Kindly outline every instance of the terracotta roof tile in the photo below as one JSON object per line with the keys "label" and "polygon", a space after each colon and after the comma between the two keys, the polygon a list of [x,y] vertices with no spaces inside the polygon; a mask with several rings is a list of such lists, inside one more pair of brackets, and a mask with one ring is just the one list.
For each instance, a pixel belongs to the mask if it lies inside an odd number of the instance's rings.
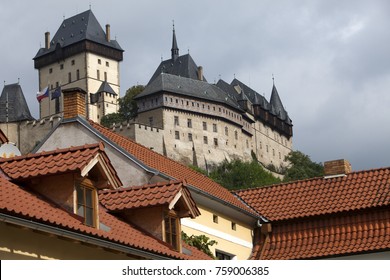
{"label": "terracotta roof tile", "polygon": [[170,177],[175,180],[186,180],[188,184],[212,196],[253,215],[257,215],[256,213],[244,204],[226,189],[206,176],[200,173],[195,171],[190,168],[149,149],[102,126],[92,121],[89,121],[92,127],[96,129],[100,133],[124,149],[130,154],[142,162],[147,166],[156,170]]}
{"label": "terracotta roof tile", "polygon": [[63,149],[57,149],[49,152],[44,151],[40,153],[27,155],[4,159],[0,159],[0,169],[9,177],[14,180],[24,180],[34,177],[58,174],[75,171],[80,171],[99,153],[103,156],[111,172],[120,185],[121,184],[116,172],[110,163],[108,158],[104,151],[104,147],[103,143],[97,143],[95,144],[91,144]]}
{"label": "terracotta roof tile", "polygon": [[52,226],[62,229],[71,231],[106,240],[159,255],[177,259],[209,259],[208,256],[191,247],[192,256],[182,254],[170,249],[169,245],[157,239],[137,228],[123,221],[108,213],[106,209],[101,205],[99,208],[99,221],[107,226],[111,229],[106,231],[90,227],[83,224],[81,220],[75,215],[68,212],[47,200],[12,183],[0,176],[0,213],[6,214]]}
{"label": "terracotta roof tile", "polygon": [[[161,183],[125,188],[121,188],[114,190],[104,190],[99,192],[99,201],[110,211],[120,211],[138,208],[151,207],[162,205],[167,205],[172,202],[176,195],[181,191],[186,191],[185,184],[181,181],[173,181],[165,183]],[[194,203],[190,206],[196,208],[196,212],[200,214]]]}
{"label": "terracotta roof tile", "polygon": [[365,209],[373,207],[390,206],[390,168],[382,168],[373,170],[353,172],[341,177],[327,178],[317,178],[305,180],[259,188],[236,191],[235,194],[243,200],[260,214],[271,221],[276,221],[323,215],[348,211]]}
{"label": "terracotta roof tile", "polygon": [[340,256],[354,254],[361,254],[390,249],[390,214],[389,210],[385,208],[372,211],[350,213],[342,215],[333,215],[329,217],[323,217],[315,219],[295,221],[294,224],[290,223],[278,223],[274,225],[269,240],[266,244],[262,255],[260,255],[261,246],[255,246],[252,259],[308,259]]}

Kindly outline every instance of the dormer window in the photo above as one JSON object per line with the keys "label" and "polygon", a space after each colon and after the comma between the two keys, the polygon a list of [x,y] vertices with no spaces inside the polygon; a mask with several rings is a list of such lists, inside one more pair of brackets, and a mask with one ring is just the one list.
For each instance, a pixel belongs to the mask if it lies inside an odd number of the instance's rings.
{"label": "dormer window", "polygon": [[164,219],[165,236],[164,237],[166,242],[172,245],[175,250],[179,250],[179,244],[180,238],[179,240],[180,235],[179,226],[179,220],[177,216],[175,215],[170,214],[166,214],[165,218]]}
{"label": "dormer window", "polygon": [[88,180],[84,180],[78,184],[75,189],[76,193],[76,214],[84,218],[84,224],[89,226],[96,227],[97,223],[97,195],[96,190]]}

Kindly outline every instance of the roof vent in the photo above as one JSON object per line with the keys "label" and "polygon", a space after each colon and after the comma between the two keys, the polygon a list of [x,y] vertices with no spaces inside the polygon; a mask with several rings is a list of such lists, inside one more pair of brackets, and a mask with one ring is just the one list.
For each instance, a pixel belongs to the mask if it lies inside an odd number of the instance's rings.
{"label": "roof vent", "polygon": [[351,164],[346,160],[344,159],[338,159],[340,160],[335,160],[324,162],[324,173],[325,177],[333,177],[342,176],[347,174],[351,172],[352,170]]}

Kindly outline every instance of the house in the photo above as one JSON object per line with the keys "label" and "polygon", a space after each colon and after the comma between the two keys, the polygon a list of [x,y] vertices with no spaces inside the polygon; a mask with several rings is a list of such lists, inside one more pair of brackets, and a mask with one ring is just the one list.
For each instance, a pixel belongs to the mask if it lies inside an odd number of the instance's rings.
{"label": "house", "polygon": [[225,258],[248,259],[253,249],[252,236],[253,228],[261,217],[227,190],[207,177],[142,145],[120,135],[90,120],[85,120],[84,99],[86,93],[82,89],[75,88],[64,91],[64,119],[56,125],[43,141],[35,148],[34,152],[39,152],[72,146],[77,146],[99,142],[103,142],[105,146],[105,151],[116,171],[124,187],[149,185],[161,182],[178,181],[185,181],[186,185],[194,200],[201,215],[194,219],[186,218],[181,219],[182,230],[189,235],[207,235],[211,240],[215,240],[219,243],[211,248],[214,254]]}
{"label": "house", "polygon": [[235,194],[260,214],[267,220],[255,233],[255,245],[251,259],[386,259],[390,259],[390,168],[384,168],[353,172],[349,163],[344,160],[325,162],[325,177],[311,179],[259,188],[236,191]]}
{"label": "house", "polygon": [[123,50],[117,41],[111,38],[110,24],[107,24],[104,31],[91,9],[63,20],[53,38],[50,38],[50,32],[45,32],[45,46],[39,49],[33,60],[35,69],[39,71],[39,90],[43,91],[47,87],[50,93],[40,101],[40,119],[63,113],[63,96],[60,90],[75,87],[79,87],[88,93],[85,100],[88,118],[98,122],[104,115],[118,112],[118,99],[120,91],[120,63],[123,59]]}
{"label": "house", "polygon": [[[122,184],[113,166],[109,160],[102,143],[98,143],[44,152],[0,160],[0,230],[2,237],[0,241],[0,259],[210,259],[207,255],[188,245],[179,243],[174,246],[164,241],[167,235],[172,239],[172,227],[180,227],[179,217],[193,217],[199,214],[195,204],[183,182],[171,182],[154,186],[139,187],[134,189],[131,198],[142,197],[143,205],[139,205],[134,201],[126,204],[121,194],[129,191],[120,188]],[[145,219],[139,224],[139,219],[132,217],[141,211],[155,217],[153,221]],[[169,215],[171,224],[167,224],[162,214]],[[157,224],[161,225],[159,229],[149,230]],[[162,194],[165,199],[160,199]]]}

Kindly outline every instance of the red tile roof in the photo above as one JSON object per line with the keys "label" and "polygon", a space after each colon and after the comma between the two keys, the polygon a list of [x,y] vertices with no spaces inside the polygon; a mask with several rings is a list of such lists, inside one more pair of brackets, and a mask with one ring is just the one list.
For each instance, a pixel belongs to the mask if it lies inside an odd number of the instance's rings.
{"label": "red tile roof", "polygon": [[41,197],[34,194],[8,181],[0,175],[0,213],[47,225],[53,226],[58,229],[71,231],[100,239],[158,255],[178,259],[210,259],[207,255],[191,247],[192,255],[190,256],[182,254],[170,249],[169,245],[153,237],[147,233],[123,221],[108,213],[106,209],[101,204],[99,208],[99,221],[111,229],[107,231],[98,229],[84,225],[81,220],[75,215],[66,211],[62,208]]}
{"label": "red tile roof", "polygon": [[[154,184],[109,190],[103,190],[99,192],[99,201],[109,210],[114,212],[139,208],[159,206],[160,205],[169,205],[175,198],[179,192],[185,192],[182,194],[190,198],[191,196],[182,181],[170,181],[172,182]],[[194,209],[197,215],[201,215],[199,211],[196,207],[195,203],[194,202],[189,206]]]}
{"label": "red tile roof", "polygon": [[120,180],[104,151],[104,147],[103,143],[96,143],[98,144],[93,144],[50,151],[4,159],[0,159],[0,169],[9,177],[14,180],[24,180],[34,177],[58,174],[75,171],[81,171],[95,158],[97,154],[101,154],[118,184],[121,185]]}
{"label": "red tile roof", "polygon": [[333,257],[355,254],[362,254],[390,250],[390,212],[387,208],[374,211],[356,212],[340,215],[334,215],[330,217],[323,217],[315,219],[303,220],[287,223],[276,224],[269,236],[269,240],[265,244],[264,252],[261,252],[261,246],[256,246],[253,255],[252,259],[307,259]]}
{"label": "red tile roof", "polygon": [[235,193],[258,212],[270,221],[272,229],[267,238],[263,235],[256,237],[257,244],[253,251],[252,259],[303,259],[333,257],[352,254],[361,254],[378,251],[390,250],[390,212],[388,208],[390,204],[390,168],[383,168],[367,171],[353,172],[343,176],[328,178],[317,178],[253,189],[241,190]]}
{"label": "red tile roof", "polygon": [[242,210],[251,215],[255,215],[257,214],[244,204],[226,189],[206,176],[188,167],[166,157],[152,150],[118,134],[92,121],[89,121],[92,127],[94,128],[103,135],[124,149],[147,166],[156,170],[170,177],[175,180],[186,180],[188,184],[210,195]]}
{"label": "red tile roof", "polygon": [[331,214],[354,210],[359,210],[390,205],[390,168],[384,168],[350,173],[345,176],[330,178],[317,178],[259,188],[236,191],[235,194],[237,195],[260,214],[271,221],[277,221],[307,217]]}

